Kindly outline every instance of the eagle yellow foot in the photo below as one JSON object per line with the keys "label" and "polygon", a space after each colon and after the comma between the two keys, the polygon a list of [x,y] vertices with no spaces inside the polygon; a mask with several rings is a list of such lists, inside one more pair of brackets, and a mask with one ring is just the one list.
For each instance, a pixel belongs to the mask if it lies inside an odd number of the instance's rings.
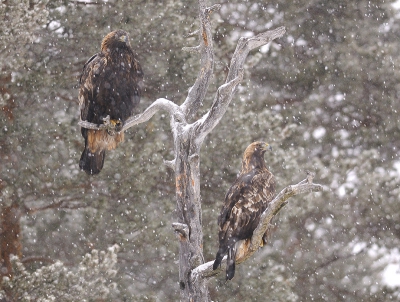
{"label": "eagle yellow foot", "polygon": [[114,135],[122,129],[122,123],[120,120],[116,120],[110,119],[110,117],[108,114],[103,120],[104,125],[106,126],[106,130],[108,134],[113,136]]}
{"label": "eagle yellow foot", "polygon": [[114,127],[116,127],[116,126],[121,124],[121,121],[119,120],[110,120],[111,125]]}

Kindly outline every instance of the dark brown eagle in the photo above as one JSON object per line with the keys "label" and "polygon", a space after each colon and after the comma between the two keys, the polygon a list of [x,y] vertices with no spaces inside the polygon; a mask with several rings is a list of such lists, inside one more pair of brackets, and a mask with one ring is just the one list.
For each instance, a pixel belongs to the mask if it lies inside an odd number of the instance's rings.
{"label": "dark brown eagle", "polygon": [[[239,176],[226,194],[224,204],[218,217],[219,235],[219,248],[213,266],[214,270],[218,268],[225,254],[227,254],[226,280],[230,280],[234,277],[235,269],[236,246],[239,241],[251,238],[255,229],[259,222],[260,216],[275,196],[275,179],[273,175],[267,168],[264,159],[264,155],[269,145],[263,142],[254,142],[247,147],[244,153],[242,163],[242,168]],[[266,233],[263,238],[263,242],[266,243]]]}
{"label": "dark brown eagle", "polygon": [[87,173],[92,175],[100,172],[103,166],[106,149],[107,150],[115,149],[118,144],[124,140],[124,133],[121,131],[127,119],[132,115],[134,107],[140,102],[140,92],[139,83],[143,77],[142,70],[134,54],[129,42],[129,37],[126,31],[120,30],[116,30],[106,35],[102,41],[101,46],[101,52],[91,57],[85,64],[80,79],[79,101],[81,113],[81,120],[99,125],[104,123],[108,116],[110,120],[109,123],[113,127],[112,131],[108,130],[96,130],[81,128],[81,133],[85,140],[85,148],[80,159],[79,166]]}

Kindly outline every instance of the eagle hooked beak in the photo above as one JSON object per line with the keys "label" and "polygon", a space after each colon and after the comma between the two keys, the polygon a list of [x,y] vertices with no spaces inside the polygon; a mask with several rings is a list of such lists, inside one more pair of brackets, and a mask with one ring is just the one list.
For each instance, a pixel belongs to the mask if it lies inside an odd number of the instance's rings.
{"label": "eagle hooked beak", "polygon": [[119,39],[119,41],[126,43],[128,42],[128,37],[126,35],[122,35]]}
{"label": "eagle hooked beak", "polygon": [[271,146],[267,143],[263,143],[265,144],[263,149],[266,151],[268,151],[266,150],[272,151],[272,146]]}

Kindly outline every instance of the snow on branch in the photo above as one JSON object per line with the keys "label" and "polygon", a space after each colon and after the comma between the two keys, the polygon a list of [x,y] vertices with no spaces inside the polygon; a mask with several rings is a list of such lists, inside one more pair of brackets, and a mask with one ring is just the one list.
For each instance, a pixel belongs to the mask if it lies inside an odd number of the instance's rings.
{"label": "snow on branch", "polygon": [[179,122],[186,123],[184,115],[180,107],[171,101],[164,98],[158,99],[151,105],[141,114],[137,116],[129,118],[126,122],[122,130],[125,130],[135,125],[148,121],[156,112],[160,110],[164,110],[168,112],[175,120]]}
{"label": "snow on branch", "polygon": [[[264,234],[267,230],[273,217],[286,205],[289,198],[299,194],[323,191],[323,186],[319,184],[315,184],[312,182],[314,175],[313,173],[307,172],[307,178],[296,185],[290,185],[284,188],[271,202],[261,216],[259,224],[253,233],[252,238],[244,241],[237,250],[236,263],[239,264],[243,262],[253,255],[259,248]],[[192,280],[200,278],[209,278],[220,273],[221,272],[226,270],[226,255],[219,268],[215,270],[212,269],[214,261],[210,261],[199,266],[192,270],[191,275]]]}
{"label": "snow on branch", "polygon": [[[148,121],[157,111],[162,110],[166,111],[177,121],[185,123],[185,119],[182,111],[180,107],[171,101],[161,98],[153,102],[143,113],[129,118],[125,123],[121,131],[127,130],[129,128],[135,125]],[[104,124],[100,124],[100,125],[81,120],[78,125],[84,128],[98,130],[106,129],[111,130],[109,129],[113,127],[110,122],[110,118],[108,115],[104,120]]]}
{"label": "snow on branch", "polygon": [[[250,51],[256,48],[266,44],[277,38],[281,37],[286,32],[285,27],[280,27],[276,29],[264,32],[254,37],[248,38],[240,38],[237,46],[230,63],[229,72],[225,83],[218,90],[211,109],[197,123],[197,142],[201,143],[207,134],[210,133],[219,122],[225,113],[232,99],[237,86],[240,82],[242,80],[243,74],[244,63]],[[220,93],[224,90],[223,94]]]}

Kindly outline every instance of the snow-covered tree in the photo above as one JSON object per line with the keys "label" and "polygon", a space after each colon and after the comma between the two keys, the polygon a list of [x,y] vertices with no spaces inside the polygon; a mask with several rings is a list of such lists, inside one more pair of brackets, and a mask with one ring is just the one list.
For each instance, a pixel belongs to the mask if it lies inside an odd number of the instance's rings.
{"label": "snow-covered tree", "polygon": [[18,257],[14,256],[11,260],[13,267],[13,278],[4,277],[2,283],[2,291],[0,291],[0,299],[23,302],[78,301],[100,301],[106,299],[110,299],[116,290],[116,283],[112,281],[117,272],[116,268],[118,247],[119,246],[115,245],[109,248],[107,252],[103,251],[92,250],[90,254],[86,254],[77,266],[71,268],[58,261],[50,265],[46,265],[39,268],[32,272],[28,271]]}
{"label": "snow-covered tree", "polygon": [[[398,7],[382,0],[366,1],[282,1],[230,0],[221,2],[221,9],[211,15],[216,67],[208,90],[213,93],[225,80],[231,56],[240,36],[254,36],[261,32],[284,25],[286,36],[250,53],[244,67],[244,79],[219,125],[206,139],[201,150],[201,183],[205,261],[213,260],[217,246],[217,216],[225,194],[238,172],[243,148],[253,141],[262,138],[273,146],[273,154],[266,159],[271,171],[277,176],[278,188],[300,181],[304,169],[315,170],[319,182],[333,189],[316,197],[292,199],[275,221],[275,230],[268,245],[255,254],[254,258],[238,267],[237,277],[227,285],[221,277],[208,281],[212,300],[243,301],[272,296],[283,301],[290,296],[299,301],[323,300],[334,301],[388,301],[398,299],[400,288],[395,273],[399,263],[399,149],[399,101]],[[199,66],[197,53],[182,51],[182,47],[196,45],[196,35],[187,35],[197,29],[197,6],[186,1],[166,1],[162,3],[138,1],[54,1],[41,8],[40,13],[47,14],[45,26],[26,25],[33,39],[28,41],[9,36],[8,47],[24,49],[23,59],[18,63],[1,51],[3,97],[14,99],[12,109],[0,111],[0,185],[2,206],[17,206],[20,229],[21,259],[38,256],[75,264],[91,249],[104,250],[116,242],[121,246],[118,256],[117,292],[112,300],[177,300],[179,296],[177,270],[178,246],[170,224],[175,221],[174,180],[162,159],[173,159],[168,115],[156,115],[147,123],[129,129],[121,149],[112,153],[100,176],[90,179],[78,171],[78,161],[82,146],[78,125],[77,80],[85,59],[97,52],[102,36],[113,29],[122,28],[128,31],[145,73],[145,92],[138,113],[162,96],[180,105],[196,77]],[[203,115],[213,102],[211,92],[206,97],[195,118]],[[39,261],[26,268],[31,272],[41,266]],[[11,74],[5,87],[3,77]]]}

